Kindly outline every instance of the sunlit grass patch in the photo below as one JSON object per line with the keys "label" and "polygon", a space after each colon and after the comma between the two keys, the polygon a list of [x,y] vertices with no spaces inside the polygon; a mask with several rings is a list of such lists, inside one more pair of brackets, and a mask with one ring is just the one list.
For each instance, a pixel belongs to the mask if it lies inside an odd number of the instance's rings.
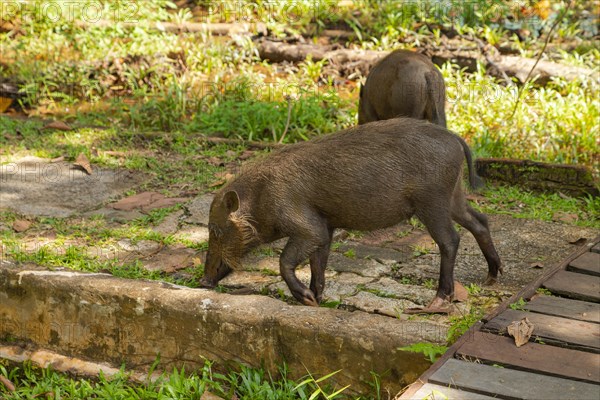
{"label": "sunlit grass patch", "polygon": [[504,86],[496,79],[486,75],[481,67],[477,73],[467,75],[448,63],[442,69],[447,87],[447,115],[449,128],[469,140],[477,156],[484,157],[503,157],[561,163],[578,163],[592,165],[598,162],[598,142],[600,135],[600,88],[592,82],[582,81],[566,82],[558,79],[541,88],[526,85],[515,113],[512,114],[517,97],[517,86]]}

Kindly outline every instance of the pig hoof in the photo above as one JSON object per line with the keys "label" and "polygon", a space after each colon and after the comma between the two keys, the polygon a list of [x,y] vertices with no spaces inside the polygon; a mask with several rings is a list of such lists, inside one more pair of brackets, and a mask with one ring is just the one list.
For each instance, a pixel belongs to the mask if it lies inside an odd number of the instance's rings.
{"label": "pig hoof", "polygon": [[488,275],[488,276],[483,284],[485,286],[490,286],[496,283],[497,281],[497,277],[493,277]]}
{"label": "pig hoof", "polygon": [[302,294],[302,298],[301,301],[304,305],[318,307],[319,303],[312,292],[310,291],[306,291],[306,292]]}
{"label": "pig hoof", "polygon": [[452,310],[452,306],[450,302],[439,297],[435,297],[432,301],[428,306],[424,307],[411,308],[404,310],[404,314],[449,314]]}
{"label": "pig hoof", "polygon": [[216,287],[216,283],[213,283],[209,281],[204,280],[200,280],[198,284],[200,288],[204,288],[211,289],[215,287]]}

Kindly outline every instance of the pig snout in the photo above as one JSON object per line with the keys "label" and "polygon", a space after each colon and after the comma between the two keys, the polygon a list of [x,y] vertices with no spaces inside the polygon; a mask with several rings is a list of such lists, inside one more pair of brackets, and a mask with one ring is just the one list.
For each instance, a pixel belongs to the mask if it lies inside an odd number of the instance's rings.
{"label": "pig snout", "polygon": [[204,288],[213,288],[217,286],[217,283],[231,272],[231,268],[224,263],[220,257],[217,257],[208,253],[206,259],[205,266],[204,277],[200,280],[199,285]]}

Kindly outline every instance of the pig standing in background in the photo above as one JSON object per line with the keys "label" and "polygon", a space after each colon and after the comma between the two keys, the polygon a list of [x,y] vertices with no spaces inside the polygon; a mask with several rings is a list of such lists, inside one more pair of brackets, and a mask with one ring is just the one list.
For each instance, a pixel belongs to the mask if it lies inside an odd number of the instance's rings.
{"label": "pig standing in background", "polygon": [[442,74],[426,56],[407,50],[396,50],[388,55],[376,64],[369,73],[365,85],[360,88],[358,119],[359,124],[399,117],[409,117],[419,119],[424,119],[446,128],[445,105],[445,87]]}
{"label": "pig standing in background", "polygon": [[[462,187],[462,166],[466,157],[471,186],[478,186],[480,179],[473,170],[470,150],[462,139],[444,128],[425,122],[404,117],[363,125],[305,142],[290,145],[244,167],[241,174],[218,192],[211,205],[209,217],[209,247],[201,286],[213,287],[234,268],[239,268],[241,257],[253,247],[285,237],[289,239],[280,257],[280,272],[294,297],[303,304],[317,306],[322,299],[325,282],[325,272],[334,228],[341,228],[367,231],[389,227],[415,215],[422,221],[439,247],[441,255],[440,277],[436,297],[422,312],[442,312],[447,301],[452,299],[454,288],[453,272],[460,238],[453,225],[453,220],[468,229],[475,237],[487,261],[488,267],[487,283],[493,283],[501,270],[501,263],[493,244],[486,218],[468,205]],[[310,261],[311,275],[310,290],[295,276],[295,268],[306,260]]]}

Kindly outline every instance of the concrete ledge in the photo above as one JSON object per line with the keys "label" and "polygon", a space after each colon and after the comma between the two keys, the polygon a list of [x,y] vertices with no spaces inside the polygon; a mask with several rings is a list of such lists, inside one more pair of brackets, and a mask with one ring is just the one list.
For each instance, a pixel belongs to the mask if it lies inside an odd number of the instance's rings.
{"label": "concrete ledge", "polygon": [[318,376],[342,369],[335,377],[340,385],[350,384],[355,392],[367,392],[372,381],[370,371],[381,374],[382,388],[394,393],[413,381],[429,366],[423,355],[398,351],[400,347],[423,341],[440,342],[445,339],[445,329],[432,322],[405,321],[373,314],[292,305],[264,296],[235,296],[202,289],[191,289],[163,283],[122,279],[103,274],[86,274],[67,271],[26,270],[5,264],[0,266],[0,341],[12,345],[18,343],[93,362],[106,362],[118,367],[124,363],[127,368],[143,370],[151,365],[160,352],[163,367],[187,365],[193,367],[203,365],[204,359],[240,362],[257,367],[261,366],[273,372],[285,361],[296,379],[309,371]]}

